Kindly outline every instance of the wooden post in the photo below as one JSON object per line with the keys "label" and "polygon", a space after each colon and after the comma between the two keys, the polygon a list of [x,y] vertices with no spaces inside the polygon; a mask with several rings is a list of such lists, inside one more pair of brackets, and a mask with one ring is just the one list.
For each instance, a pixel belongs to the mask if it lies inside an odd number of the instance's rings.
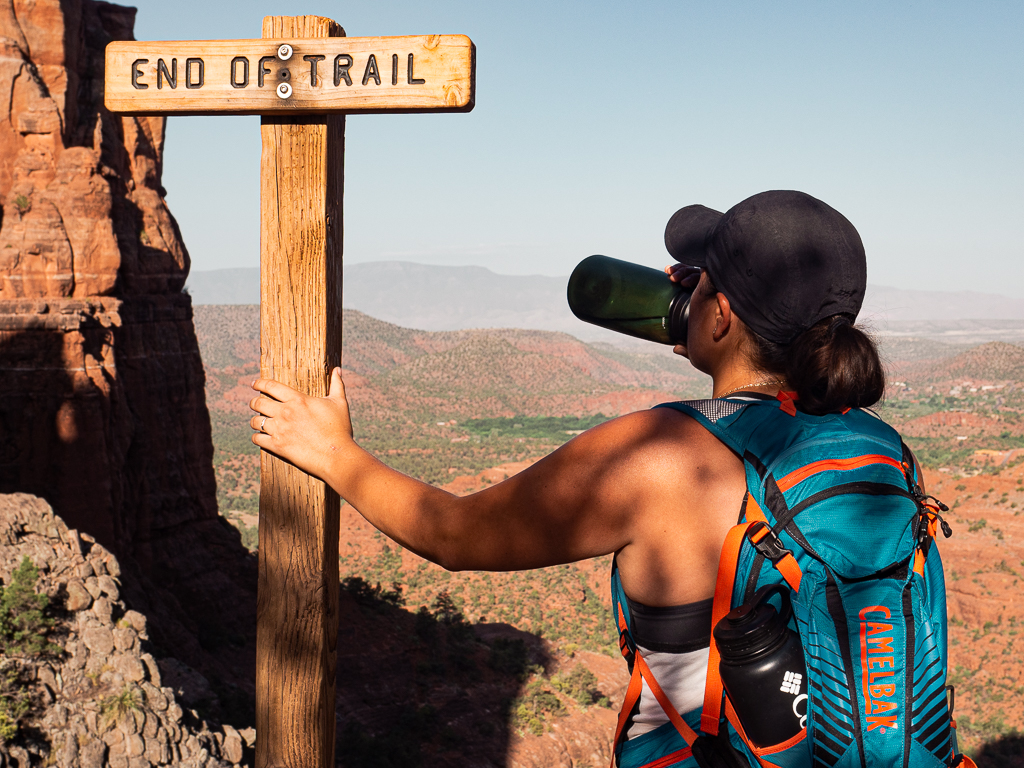
{"label": "wooden post", "polygon": [[[256,691],[256,768],[333,768],[335,747],[335,696],[339,571],[338,566],[339,498],[333,489],[264,451],[261,458]],[[261,218],[261,374],[310,394],[325,396],[330,370],[341,363],[344,115],[266,116],[262,117]],[[333,20],[317,16],[265,17],[262,38],[319,38],[344,36],[344,30]]]}
{"label": "wooden post", "polygon": [[[345,114],[356,112],[469,112],[475,104],[475,45],[464,35],[423,35],[350,39],[336,22],[319,16],[265,17],[260,40],[116,41],[106,46],[104,104],[114,113],[144,115],[262,114],[261,211],[261,374],[312,395],[325,395],[331,369],[341,364],[342,256],[342,211]],[[322,483],[265,452],[261,457],[257,631],[256,710],[258,768],[334,768],[338,576],[339,496]]]}

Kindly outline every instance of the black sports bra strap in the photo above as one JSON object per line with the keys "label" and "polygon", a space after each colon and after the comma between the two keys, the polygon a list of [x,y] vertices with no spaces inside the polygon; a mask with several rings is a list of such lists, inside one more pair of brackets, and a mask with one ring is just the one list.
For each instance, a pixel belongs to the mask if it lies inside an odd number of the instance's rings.
{"label": "black sports bra strap", "polygon": [[689,604],[664,607],[650,607],[632,600],[626,597],[632,620],[631,633],[636,644],[654,652],[685,653],[701,650],[710,647],[713,598]]}

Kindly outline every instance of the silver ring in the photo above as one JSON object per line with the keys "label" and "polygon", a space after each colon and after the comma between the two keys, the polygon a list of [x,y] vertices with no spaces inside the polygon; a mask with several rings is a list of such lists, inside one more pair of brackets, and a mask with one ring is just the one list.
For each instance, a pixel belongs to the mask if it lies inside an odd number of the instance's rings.
{"label": "silver ring", "polygon": [[264,431],[265,424],[268,418],[267,416],[264,416],[261,422],[259,429],[260,433]]}

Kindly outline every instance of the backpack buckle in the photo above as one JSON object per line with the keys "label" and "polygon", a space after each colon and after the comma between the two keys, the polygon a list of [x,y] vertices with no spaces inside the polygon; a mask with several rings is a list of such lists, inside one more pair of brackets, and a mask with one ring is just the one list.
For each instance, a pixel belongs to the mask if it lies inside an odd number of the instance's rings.
{"label": "backpack buckle", "polygon": [[784,547],[780,539],[774,534],[769,526],[763,522],[758,521],[749,530],[748,537],[755,550],[775,565],[787,556],[792,555],[792,551]]}

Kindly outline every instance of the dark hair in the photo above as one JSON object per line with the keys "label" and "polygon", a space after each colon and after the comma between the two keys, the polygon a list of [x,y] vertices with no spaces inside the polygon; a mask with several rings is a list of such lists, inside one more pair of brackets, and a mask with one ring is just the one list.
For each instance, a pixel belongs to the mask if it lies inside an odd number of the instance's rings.
{"label": "dark hair", "polygon": [[848,408],[870,407],[882,399],[885,387],[884,369],[874,341],[853,323],[848,315],[835,315],[822,320],[800,335],[790,345],[782,345],[767,340],[747,328],[752,344],[752,360],[760,368],[784,378],[790,388],[798,393],[797,405],[805,412],[818,415],[843,411]]}
{"label": "dark hair", "polygon": [[[875,342],[853,323],[853,318],[843,313],[823,319],[797,337],[791,344],[784,345],[769,341],[743,324],[751,342],[750,357],[755,366],[785,380],[790,389],[797,392],[799,409],[814,415],[839,412],[849,408],[871,407],[883,398],[885,387],[885,373]],[[718,292],[711,275],[707,274],[706,292],[712,294]]]}

